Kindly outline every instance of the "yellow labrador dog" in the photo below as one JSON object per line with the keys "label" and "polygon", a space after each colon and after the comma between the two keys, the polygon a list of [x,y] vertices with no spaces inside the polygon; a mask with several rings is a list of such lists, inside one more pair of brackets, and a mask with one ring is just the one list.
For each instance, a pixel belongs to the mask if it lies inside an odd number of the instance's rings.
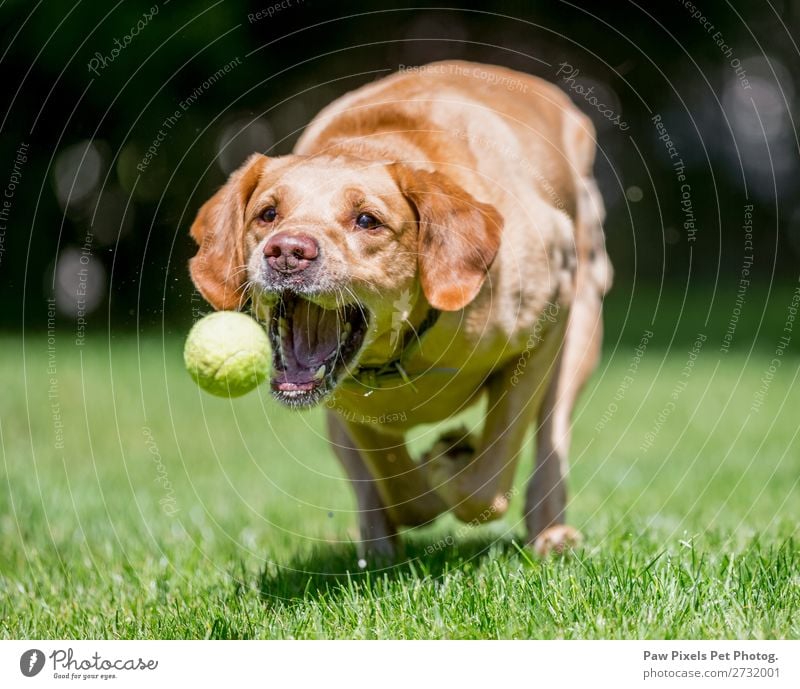
{"label": "yellow labrador dog", "polygon": [[[536,464],[526,492],[524,514],[529,537],[537,552],[559,551],[578,540],[578,532],[565,524],[565,474],[573,408],[577,395],[596,364],[601,346],[601,305],[612,276],[602,233],[603,206],[591,173],[596,146],[593,127],[560,90],[532,76],[499,67],[463,62],[441,62],[397,73],[345,95],[325,108],[307,127],[292,155],[270,158],[255,153],[201,209],[190,231],[200,249],[189,265],[195,285],[216,309],[240,309],[249,301],[255,314],[267,324],[274,356],[270,385],[275,399],[291,408],[327,407],[329,438],[356,492],[363,551],[390,557],[395,553],[398,527],[426,524],[447,510],[465,522],[478,523],[498,518],[507,510],[516,468],[528,429],[536,427]],[[406,431],[417,425],[442,421],[480,401],[487,405],[482,429],[445,432],[419,461],[412,460],[404,442]]]}

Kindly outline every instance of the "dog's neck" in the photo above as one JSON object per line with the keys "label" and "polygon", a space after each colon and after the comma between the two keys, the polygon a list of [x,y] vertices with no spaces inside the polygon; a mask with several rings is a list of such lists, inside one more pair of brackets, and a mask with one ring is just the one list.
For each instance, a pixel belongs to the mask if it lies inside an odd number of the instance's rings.
{"label": "dog's neck", "polygon": [[425,315],[418,325],[407,328],[402,336],[401,345],[395,357],[389,361],[378,366],[362,366],[351,376],[363,384],[372,387],[380,387],[380,379],[400,377],[404,382],[409,384],[413,387],[413,378],[423,374],[420,372],[408,371],[406,365],[413,355],[422,346],[422,338],[437,322],[441,312],[433,307],[428,306]]}

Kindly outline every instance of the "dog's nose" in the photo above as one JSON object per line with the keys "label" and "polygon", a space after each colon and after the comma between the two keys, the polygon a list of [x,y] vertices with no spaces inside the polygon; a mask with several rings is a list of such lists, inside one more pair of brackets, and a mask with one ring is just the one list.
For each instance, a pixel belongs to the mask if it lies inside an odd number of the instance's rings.
{"label": "dog's nose", "polygon": [[313,238],[304,234],[294,234],[286,232],[279,232],[270,238],[264,248],[264,254],[270,267],[278,272],[291,273],[306,269],[309,265],[319,255],[319,246]]}

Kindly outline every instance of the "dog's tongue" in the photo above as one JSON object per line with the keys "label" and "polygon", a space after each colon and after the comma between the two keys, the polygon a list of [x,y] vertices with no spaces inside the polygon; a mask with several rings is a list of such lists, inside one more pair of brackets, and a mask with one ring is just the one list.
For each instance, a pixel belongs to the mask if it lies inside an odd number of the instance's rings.
{"label": "dog's tongue", "polygon": [[306,300],[301,300],[296,306],[293,313],[293,347],[296,361],[299,365],[309,369],[317,367],[327,360],[336,350],[338,346],[340,327],[337,316],[337,312],[333,310],[326,310]]}

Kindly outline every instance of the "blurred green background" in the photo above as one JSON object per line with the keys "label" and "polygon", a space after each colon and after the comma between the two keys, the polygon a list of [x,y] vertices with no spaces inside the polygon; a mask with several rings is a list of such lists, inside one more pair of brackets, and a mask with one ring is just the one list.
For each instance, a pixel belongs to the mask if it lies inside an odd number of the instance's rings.
{"label": "blurred green background", "polygon": [[[751,276],[765,285],[776,279],[794,281],[800,244],[800,216],[796,209],[798,142],[793,119],[797,111],[797,48],[792,38],[800,28],[797,3],[705,4],[697,18],[693,3],[488,2],[464,3],[454,9],[410,9],[393,2],[324,2],[318,0],[119,3],[10,1],[0,6],[4,92],[0,125],[0,186],[13,186],[0,246],[0,327],[45,329],[48,297],[54,298],[63,327],[74,330],[79,308],[89,332],[108,329],[185,328],[192,318],[192,290],[185,265],[194,248],[186,233],[198,206],[250,152],[287,153],[303,128],[322,106],[345,92],[401,67],[449,57],[506,65],[556,81],[597,124],[600,149],[596,171],[608,209],[607,236],[618,279],[614,299],[648,299],[660,289],[692,295],[692,306],[702,310],[731,307],[742,266],[744,206],[752,203],[756,244]],[[680,182],[672,164],[684,162],[695,232],[688,232]],[[661,116],[679,156],[671,158],[652,117]],[[621,117],[624,131],[590,103],[591,96]],[[578,71],[566,82],[563,62]]]}

